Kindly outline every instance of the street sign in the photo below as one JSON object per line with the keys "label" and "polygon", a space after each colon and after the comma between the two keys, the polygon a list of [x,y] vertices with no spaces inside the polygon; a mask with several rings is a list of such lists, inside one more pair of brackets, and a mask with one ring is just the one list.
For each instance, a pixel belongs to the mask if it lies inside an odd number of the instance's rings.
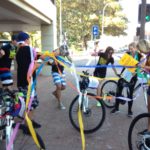
{"label": "street sign", "polygon": [[98,25],[93,25],[92,30],[93,36],[98,36],[99,32],[99,28]]}

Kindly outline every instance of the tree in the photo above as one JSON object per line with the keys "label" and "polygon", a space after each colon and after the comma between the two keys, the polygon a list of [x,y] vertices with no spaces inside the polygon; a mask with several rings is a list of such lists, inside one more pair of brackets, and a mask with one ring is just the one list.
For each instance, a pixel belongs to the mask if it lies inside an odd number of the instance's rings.
{"label": "tree", "polygon": [[[61,5],[62,7],[62,24],[63,32],[66,32],[69,43],[70,44],[77,44],[82,42],[85,47],[86,47],[86,41],[91,39],[92,37],[92,26],[94,25],[98,25],[100,30],[99,33],[101,33],[102,17],[102,11],[106,3],[108,3],[116,1],[117,0],[105,0],[105,4],[103,0],[63,0]],[[116,3],[113,4],[107,7],[104,18],[105,22],[104,21],[105,27],[105,34],[110,35],[117,36],[126,34],[125,31],[127,27],[127,19],[123,13],[122,14],[122,10],[121,6]],[[59,24],[59,9],[60,3],[59,5],[59,0],[56,1],[56,2],[58,10],[58,26]],[[100,39],[100,36],[96,37]],[[59,30],[59,25],[58,27],[58,32]]]}

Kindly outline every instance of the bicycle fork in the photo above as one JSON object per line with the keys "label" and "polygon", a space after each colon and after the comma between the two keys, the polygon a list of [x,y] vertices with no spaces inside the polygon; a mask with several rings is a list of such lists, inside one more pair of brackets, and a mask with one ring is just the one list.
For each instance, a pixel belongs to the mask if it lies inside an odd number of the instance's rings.
{"label": "bicycle fork", "polygon": [[83,112],[86,113],[88,108],[89,101],[88,100],[87,92],[85,92],[82,94],[82,98],[81,107]]}

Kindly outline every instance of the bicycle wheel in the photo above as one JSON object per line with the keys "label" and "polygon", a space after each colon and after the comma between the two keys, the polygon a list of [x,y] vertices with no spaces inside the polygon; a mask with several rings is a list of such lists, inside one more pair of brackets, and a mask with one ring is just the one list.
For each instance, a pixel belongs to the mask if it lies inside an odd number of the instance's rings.
{"label": "bicycle wheel", "polygon": [[[81,103],[81,110],[83,122],[84,128],[84,133],[86,134],[94,132],[98,130],[102,125],[105,119],[105,108],[103,102],[104,101],[100,101],[94,97],[95,95],[91,93],[87,93],[88,102],[88,106],[86,107],[86,111],[83,111],[82,108],[83,105]],[[78,118],[79,102],[78,104],[79,95],[77,95],[71,103],[69,109],[69,118],[73,127],[79,131],[80,131],[79,122],[78,123]],[[97,107],[97,102],[101,103],[100,104],[100,107]],[[83,103],[83,100],[82,101]]]}
{"label": "bicycle wheel", "polygon": [[128,142],[129,150],[149,150],[150,148],[150,134],[149,136],[142,134],[147,130],[148,122],[148,118],[150,117],[150,113],[145,113],[141,114],[135,117],[132,121],[129,128],[128,135]]}
{"label": "bicycle wheel", "polygon": [[104,101],[105,106],[109,108],[113,108],[115,105],[115,97],[112,97],[116,95],[117,86],[117,82],[113,80],[109,80],[105,82],[104,82],[101,88],[101,96],[110,96],[111,97],[112,96],[111,100],[110,98],[106,98]]}

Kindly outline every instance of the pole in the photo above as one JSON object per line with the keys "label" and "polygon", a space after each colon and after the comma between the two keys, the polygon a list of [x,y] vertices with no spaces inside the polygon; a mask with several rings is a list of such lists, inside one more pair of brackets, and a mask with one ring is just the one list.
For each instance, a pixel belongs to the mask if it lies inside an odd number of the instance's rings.
{"label": "pole", "polygon": [[60,41],[59,42],[61,46],[62,42],[62,0],[60,0],[60,18],[59,16],[60,22],[60,40],[59,38]]}
{"label": "pole", "polygon": [[102,24],[101,35],[103,38],[104,30],[104,16],[106,7],[111,3],[107,3],[104,7],[102,13]]}
{"label": "pole", "polygon": [[141,9],[141,21],[140,34],[140,39],[144,39],[145,37],[145,23],[146,9],[146,0],[142,0]]}

